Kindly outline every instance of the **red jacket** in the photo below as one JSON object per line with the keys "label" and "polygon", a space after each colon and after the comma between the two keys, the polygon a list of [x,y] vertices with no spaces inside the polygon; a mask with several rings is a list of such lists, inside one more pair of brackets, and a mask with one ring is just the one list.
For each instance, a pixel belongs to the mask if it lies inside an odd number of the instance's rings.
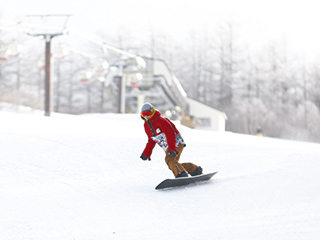
{"label": "red jacket", "polygon": [[147,121],[145,121],[144,125],[145,131],[148,137],[148,142],[143,152],[143,153],[146,157],[150,157],[152,153],[152,151],[156,143],[166,151],[166,150],[173,151],[177,151],[176,145],[177,145],[176,135],[180,133],[179,132],[175,126],[169,119],[161,117],[160,112],[157,110],[153,116]]}

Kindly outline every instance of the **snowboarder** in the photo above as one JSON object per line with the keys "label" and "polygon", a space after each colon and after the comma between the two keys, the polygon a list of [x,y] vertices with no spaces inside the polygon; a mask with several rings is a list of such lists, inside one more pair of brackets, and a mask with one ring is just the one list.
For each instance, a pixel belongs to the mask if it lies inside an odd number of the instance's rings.
{"label": "snowboarder", "polygon": [[196,165],[192,163],[184,163],[180,164],[179,161],[182,151],[186,145],[183,140],[180,133],[175,126],[169,119],[161,117],[161,113],[154,108],[152,104],[147,102],[142,106],[141,111],[141,118],[145,121],[144,126],[145,131],[148,137],[148,141],[144,150],[140,158],[143,160],[151,160],[150,156],[156,143],[166,152],[165,161],[169,168],[173,173],[176,178],[183,177],[188,177],[188,173],[192,176],[200,175],[203,171],[201,167]]}
{"label": "snowboarder", "polygon": [[258,126],[256,131],[256,135],[260,137],[263,137],[263,134],[261,126]]}

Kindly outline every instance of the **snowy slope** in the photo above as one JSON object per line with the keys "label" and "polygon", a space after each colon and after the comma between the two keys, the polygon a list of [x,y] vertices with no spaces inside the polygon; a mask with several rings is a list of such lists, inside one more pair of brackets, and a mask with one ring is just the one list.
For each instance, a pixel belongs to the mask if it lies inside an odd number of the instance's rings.
{"label": "snowy slope", "polygon": [[0,239],[9,240],[96,240],[119,239],[127,240],[160,239],[221,239],[225,240],[244,239],[248,240],[267,239],[320,239],[320,144],[314,144],[255,137],[236,134],[193,130],[177,125],[187,143],[181,161],[192,161],[202,166],[206,172],[220,171],[210,183],[173,190],[157,191],[153,188],[165,178],[172,177],[163,160],[164,156],[162,151],[158,146],[154,150],[151,163],[138,159],[147,141],[143,128],[143,124],[138,115],[115,115],[111,114],[74,116],[58,114],[53,114],[50,118],[37,114],[28,114],[0,112]]}

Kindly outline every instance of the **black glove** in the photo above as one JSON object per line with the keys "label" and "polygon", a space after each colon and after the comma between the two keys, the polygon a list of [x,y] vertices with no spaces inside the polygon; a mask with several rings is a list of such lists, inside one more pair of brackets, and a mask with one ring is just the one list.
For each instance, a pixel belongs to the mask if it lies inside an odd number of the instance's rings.
{"label": "black glove", "polygon": [[178,153],[177,151],[169,150],[169,154],[174,157],[176,157]]}
{"label": "black glove", "polygon": [[152,158],[148,157],[144,154],[143,153],[140,157],[141,159],[145,161],[148,160],[150,161],[151,159]]}

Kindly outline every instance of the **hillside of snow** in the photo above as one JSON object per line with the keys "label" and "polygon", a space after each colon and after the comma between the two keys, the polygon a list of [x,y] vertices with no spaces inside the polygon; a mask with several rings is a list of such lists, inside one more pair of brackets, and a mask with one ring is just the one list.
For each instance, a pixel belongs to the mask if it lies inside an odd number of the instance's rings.
{"label": "hillside of snow", "polygon": [[0,239],[9,240],[104,240],[115,239],[120,240],[160,240],[167,239],[182,240],[215,239],[228,240],[243,239],[250,240],[291,239],[315,240],[320,238],[320,145],[316,144],[281,140],[236,134],[194,130],[177,125],[187,144],[181,158],[181,162],[191,161],[202,166],[205,172],[220,171],[210,182],[176,189],[158,191],[153,188],[163,179],[174,177],[164,162],[164,153],[157,145],[154,150],[151,161],[142,161],[139,157],[147,141],[143,128],[143,123],[138,115],[94,114],[78,116],[55,114],[48,118],[36,113],[30,114],[1,111],[0,119]]}

